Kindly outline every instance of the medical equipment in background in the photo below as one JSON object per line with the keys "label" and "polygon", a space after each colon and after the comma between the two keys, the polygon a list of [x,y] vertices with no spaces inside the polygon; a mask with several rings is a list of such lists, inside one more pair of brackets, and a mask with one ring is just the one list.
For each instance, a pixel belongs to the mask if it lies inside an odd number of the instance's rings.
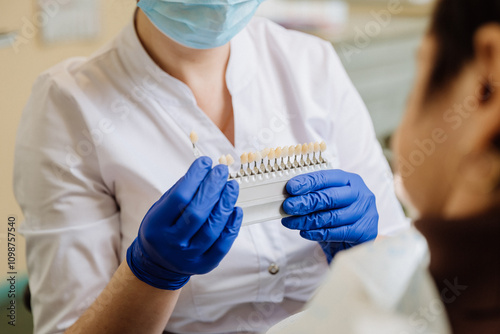
{"label": "medical equipment in background", "polygon": [[319,0],[298,0],[294,1],[284,0],[267,0],[262,3],[257,12],[257,15],[265,17],[287,28],[307,31],[319,29],[323,30],[342,29],[348,21],[349,15],[349,5],[347,2],[338,0],[325,1]]}
{"label": "medical equipment in background", "polygon": [[[243,153],[240,158],[241,164],[239,172],[229,174],[229,180],[235,180],[239,183],[240,189],[239,197],[236,206],[241,207],[244,214],[242,226],[256,224],[290,216],[283,211],[282,204],[289,196],[285,188],[288,181],[298,175],[335,168],[334,159],[328,155],[326,142],[305,144],[273,149],[267,148],[259,152]],[[196,145],[199,139],[195,131],[190,134],[190,139],[193,145],[193,150],[195,157],[199,157],[200,153]],[[236,162],[231,154],[219,158],[219,163],[230,166]]]}
{"label": "medical equipment in background", "polygon": [[14,43],[17,37],[17,32],[11,31],[7,32],[0,32],[0,48],[4,48],[9,47]]}
{"label": "medical equipment in background", "polygon": [[41,27],[42,42],[49,44],[61,42],[88,40],[98,38],[101,29],[100,14],[100,0],[70,0],[65,1],[43,0],[37,0],[39,9],[36,15],[38,26]]}

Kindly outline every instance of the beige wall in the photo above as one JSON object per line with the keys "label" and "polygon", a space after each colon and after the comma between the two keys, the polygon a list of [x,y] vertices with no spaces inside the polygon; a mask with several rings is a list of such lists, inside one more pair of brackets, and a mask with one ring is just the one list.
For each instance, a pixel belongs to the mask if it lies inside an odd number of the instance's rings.
{"label": "beige wall", "polygon": [[[13,156],[16,131],[22,110],[30,94],[31,86],[38,74],[55,64],[69,57],[89,55],[100,46],[111,39],[131,20],[133,10],[135,6],[135,0],[101,0],[102,16],[102,31],[98,40],[86,42],[68,43],[61,45],[46,46],[42,44],[38,34],[33,38],[27,38],[28,43],[19,45],[19,52],[15,52],[13,48],[6,48],[0,49],[0,107],[1,114],[0,131],[1,164],[0,171],[0,257],[1,278],[5,273],[6,258],[5,249],[6,222],[9,215],[17,215],[18,221],[22,221],[22,214],[14,198],[12,189]],[[36,6],[36,0],[17,0],[13,1],[1,0],[0,5],[0,32],[7,30],[21,31],[24,17],[32,21]],[[24,268],[24,245],[21,240],[18,244],[18,256],[19,266],[18,270],[22,272]]]}

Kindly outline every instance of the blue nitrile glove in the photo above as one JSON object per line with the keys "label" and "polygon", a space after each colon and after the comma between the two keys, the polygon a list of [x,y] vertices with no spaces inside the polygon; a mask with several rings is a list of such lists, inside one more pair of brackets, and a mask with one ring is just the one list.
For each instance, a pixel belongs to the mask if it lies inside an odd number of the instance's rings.
{"label": "blue nitrile glove", "polygon": [[134,275],[144,282],[157,288],[168,290],[177,290],[186,284],[192,275],[208,273],[218,266],[230,249],[239,232],[243,215],[242,209],[235,206],[239,193],[239,184],[235,181],[228,182],[228,167],[221,165],[212,168],[211,158],[203,157],[196,160],[185,175],[153,205],[143,220],[137,237],[127,252],[127,262]]}
{"label": "blue nitrile glove", "polygon": [[299,230],[302,237],[314,241],[318,241],[323,249],[330,263],[337,252],[377,238],[378,231],[378,221],[379,217],[377,212],[375,196],[368,188],[360,176],[339,170],[327,170],[301,175],[292,179],[287,183],[286,190],[292,196],[283,202],[283,208],[286,213],[293,216],[282,219],[282,224],[291,229]]}

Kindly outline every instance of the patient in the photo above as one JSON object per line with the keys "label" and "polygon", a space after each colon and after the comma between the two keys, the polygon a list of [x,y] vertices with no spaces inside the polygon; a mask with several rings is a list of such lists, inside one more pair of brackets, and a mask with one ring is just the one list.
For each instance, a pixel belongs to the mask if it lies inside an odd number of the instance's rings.
{"label": "patient", "polygon": [[500,52],[500,0],[440,0],[437,5],[431,28],[423,42],[418,55],[418,76],[404,120],[395,138],[395,149],[398,167],[409,203],[418,215],[413,229],[397,238],[358,248],[339,255],[335,260],[330,278],[304,313],[274,328],[270,333],[371,333],[409,333],[500,333]]}

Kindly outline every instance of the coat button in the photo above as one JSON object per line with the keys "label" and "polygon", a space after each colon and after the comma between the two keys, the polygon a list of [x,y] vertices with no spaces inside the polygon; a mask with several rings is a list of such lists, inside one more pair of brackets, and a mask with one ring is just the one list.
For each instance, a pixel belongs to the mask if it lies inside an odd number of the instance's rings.
{"label": "coat button", "polygon": [[279,273],[280,268],[279,267],[276,263],[272,263],[268,268],[268,270],[271,275],[275,275]]}

